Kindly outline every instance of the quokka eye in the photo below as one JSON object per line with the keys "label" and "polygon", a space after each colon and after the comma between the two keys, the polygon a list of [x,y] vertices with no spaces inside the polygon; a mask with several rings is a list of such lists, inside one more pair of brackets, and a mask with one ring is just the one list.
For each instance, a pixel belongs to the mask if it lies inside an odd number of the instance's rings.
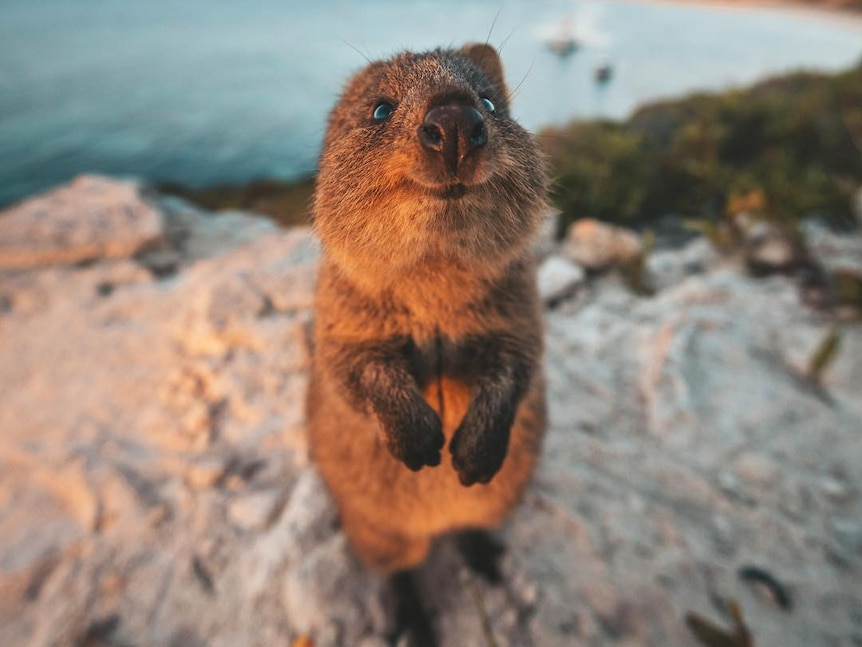
{"label": "quokka eye", "polygon": [[495,113],[496,109],[495,105],[489,98],[485,97],[481,97],[480,100],[482,104],[486,109],[491,114]]}
{"label": "quokka eye", "polygon": [[382,121],[386,120],[391,116],[395,109],[395,106],[391,103],[387,101],[379,101],[374,109],[372,116],[375,121]]}

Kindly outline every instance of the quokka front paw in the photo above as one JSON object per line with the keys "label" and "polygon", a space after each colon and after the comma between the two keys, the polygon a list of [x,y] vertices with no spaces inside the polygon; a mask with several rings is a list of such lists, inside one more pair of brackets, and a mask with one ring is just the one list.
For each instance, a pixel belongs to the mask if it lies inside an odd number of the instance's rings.
{"label": "quokka front paw", "polygon": [[399,409],[380,417],[383,428],[383,435],[386,447],[392,456],[403,463],[411,470],[417,471],[426,466],[438,466],[441,461],[441,451],[445,442],[440,419],[434,410],[418,395],[406,406],[402,405]]}
{"label": "quokka front paw", "polygon": [[514,418],[514,411],[503,411],[494,416],[482,415],[481,411],[471,408],[454,434],[450,447],[454,467],[458,473],[461,484],[467,487],[476,483],[487,484],[500,469],[507,454],[510,434]]}

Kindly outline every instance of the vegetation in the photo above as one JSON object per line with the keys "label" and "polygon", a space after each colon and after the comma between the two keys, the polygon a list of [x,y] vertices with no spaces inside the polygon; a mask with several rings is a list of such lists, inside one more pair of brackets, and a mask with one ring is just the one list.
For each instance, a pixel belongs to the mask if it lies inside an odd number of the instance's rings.
{"label": "vegetation", "polygon": [[307,178],[291,183],[274,180],[262,180],[240,185],[218,185],[197,189],[189,188],[174,184],[165,184],[158,187],[161,192],[181,197],[210,210],[238,210],[252,212],[268,216],[283,226],[310,224],[310,209],[314,186],[314,178]]}
{"label": "vegetation", "polygon": [[552,198],[563,213],[560,234],[572,220],[587,216],[636,227],[665,214],[675,214],[707,222],[719,222],[734,205],[752,195],[760,196],[760,211],[768,218],[791,225],[806,215],[818,215],[837,227],[853,223],[851,196],[862,183],[862,62],[855,67],[836,76],[801,72],[763,82],[749,89],[698,95],[643,107],[624,123],[604,121],[574,122],[563,128],[543,130],[539,139],[550,158],[555,181]]}
{"label": "vegetation", "polygon": [[826,370],[832,363],[837,356],[841,342],[841,329],[837,326],[833,326],[826,334],[818,345],[809,359],[807,370],[807,376],[816,383],[820,383]]}
{"label": "vegetation", "polygon": [[685,620],[689,629],[699,642],[707,647],[754,647],[752,635],[744,620],[741,608],[737,602],[733,600],[729,602],[728,609],[733,625],[729,631],[698,614],[694,613],[687,614]]}

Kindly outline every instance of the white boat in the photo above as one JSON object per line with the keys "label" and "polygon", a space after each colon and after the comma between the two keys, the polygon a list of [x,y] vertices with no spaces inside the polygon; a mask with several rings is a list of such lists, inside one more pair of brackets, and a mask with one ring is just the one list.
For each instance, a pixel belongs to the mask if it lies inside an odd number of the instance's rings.
{"label": "white boat", "polygon": [[577,51],[581,45],[575,35],[573,22],[570,18],[561,22],[559,31],[557,34],[546,39],[546,44],[550,51],[559,56],[566,57]]}
{"label": "white boat", "polygon": [[594,78],[597,83],[604,84],[611,80],[614,69],[610,62],[604,62],[594,69]]}

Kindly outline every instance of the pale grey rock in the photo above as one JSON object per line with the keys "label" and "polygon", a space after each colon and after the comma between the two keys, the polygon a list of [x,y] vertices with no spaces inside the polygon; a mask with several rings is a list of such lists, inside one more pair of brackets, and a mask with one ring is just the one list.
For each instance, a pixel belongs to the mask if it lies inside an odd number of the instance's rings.
{"label": "pale grey rock", "polygon": [[836,518],[831,521],[831,528],[834,536],[847,554],[857,557],[862,556],[862,524],[857,519],[843,518]]}
{"label": "pale grey rock", "polygon": [[559,225],[560,213],[556,211],[549,211],[541,223],[538,231],[533,241],[532,248],[534,254],[540,261],[558,250],[560,244],[557,240],[557,233]]}
{"label": "pale grey rock", "polygon": [[273,488],[261,491],[246,493],[238,496],[229,503],[228,512],[228,517],[232,524],[244,530],[258,530],[268,526],[279,511],[280,506],[284,504],[284,494],[281,490]]}
{"label": "pale grey rock", "polygon": [[677,285],[689,277],[698,274],[702,274],[718,265],[721,261],[720,257],[711,244],[704,238],[697,238],[678,249],[662,249],[651,252],[646,259],[646,267],[651,284],[659,291]]}
{"label": "pale grey rock", "polygon": [[[837,589],[859,604],[847,573],[860,558],[852,552],[852,531],[841,536],[828,524],[835,514],[851,508],[859,516],[858,480],[852,468],[862,457],[859,379],[862,333],[851,326],[823,392],[803,378],[807,360],[830,323],[801,306],[793,283],[781,277],[755,281],[720,265],[669,287],[651,299],[626,298],[618,293],[600,293],[573,312],[557,311],[547,315],[549,396],[552,425],[536,487],[553,514],[519,545],[543,554],[565,554],[553,537],[566,532],[583,552],[562,558],[559,563],[579,563],[584,570],[559,577],[570,587],[590,587],[594,581],[612,582],[616,601],[645,582],[633,572],[649,572],[650,581],[667,583],[640,592],[645,596],[667,591],[655,608],[674,608],[678,617],[691,610],[720,620],[706,601],[714,593],[740,600],[758,644],[823,644],[831,633],[850,635],[855,627],[849,616],[838,617],[833,626],[804,604]],[[563,633],[548,630],[553,623],[578,627],[577,639],[592,644],[690,644],[691,638],[657,612],[649,623],[635,612],[619,623],[616,638],[598,633],[589,618],[614,616],[597,599],[586,614],[570,610],[571,619],[538,603],[537,619],[544,618],[540,644],[566,644]],[[733,575],[736,566],[759,561],[792,585],[800,603],[790,614],[774,615],[759,596],[748,594]],[[592,600],[586,592],[556,588],[556,594],[567,600]],[[510,533],[537,522],[524,510]],[[604,565],[600,573],[589,571],[592,564]],[[544,576],[539,590],[549,588]]]}
{"label": "pale grey rock", "polygon": [[323,637],[321,644],[354,645],[369,635],[383,636],[392,629],[386,607],[385,580],[365,570],[351,554],[343,534],[337,533],[312,548],[294,568],[287,571],[282,587],[282,598],[286,615],[291,618],[299,634]]}
{"label": "pale grey rock", "polygon": [[[118,618],[108,637],[118,644],[270,645],[285,640],[291,629],[278,599],[277,570],[286,568],[285,543],[268,540],[278,528],[279,496],[308,466],[301,405],[309,358],[306,342],[313,274],[316,246],[307,230],[262,234],[253,228],[248,240],[210,259],[198,259],[171,279],[159,282],[138,263],[126,260],[104,261],[83,267],[54,267],[28,272],[0,273],[0,293],[10,305],[0,319],[0,556],[0,644],[77,645],[107,618]],[[267,584],[273,592],[269,601],[258,599]],[[239,536],[230,528],[237,520],[245,528]]]}
{"label": "pale grey rock", "polygon": [[831,499],[837,502],[842,502],[848,500],[853,494],[846,478],[830,475],[824,475],[819,481],[819,486],[822,492]]}
{"label": "pale grey rock", "polygon": [[565,298],[575,292],[584,282],[586,277],[583,268],[563,258],[556,256],[550,256],[540,263],[537,274],[538,287],[540,296],[545,304]]}
{"label": "pale grey rock", "polygon": [[287,555],[290,559],[299,560],[303,553],[311,550],[329,537],[337,526],[337,513],[321,479],[314,469],[306,469],[300,476],[291,494],[282,519],[287,535]]}
{"label": "pale grey rock", "polygon": [[80,176],[70,184],[43,195],[27,200],[0,213],[0,269],[28,268],[57,264],[68,264],[103,258],[127,258],[162,235],[162,215],[142,198],[135,183],[117,181],[99,176]]}
{"label": "pale grey rock", "polygon": [[635,261],[643,254],[643,248],[639,237],[634,231],[586,218],[575,222],[568,228],[561,252],[563,256],[589,270],[600,270],[615,266],[625,265]]}
{"label": "pale grey rock", "polygon": [[802,222],[802,231],[808,248],[813,256],[827,269],[834,272],[840,270],[854,272],[857,276],[862,276],[862,235],[849,235],[835,232],[815,220],[807,220]]}
{"label": "pale grey rock", "polygon": [[212,213],[197,207],[180,198],[163,196],[153,200],[164,214],[165,228],[164,237],[185,261],[210,258],[277,231],[277,225],[270,219],[241,212],[226,212]]}
{"label": "pale grey rock", "polygon": [[227,466],[223,460],[219,458],[209,458],[196,461],[188,467],[185,477],[186,482],[192,489],[200,489],[212,487],[226,474]]}
{"label": "pale grey rock", "polygon": [[[38,646],[94,644],[270,647],[308,633],[317,647],[391,644],[393,597],[386,581],[356,562],[338,525],[336,509],[308,457],[303,408],[310,361],[309,330],[318,247],[307,228],[280,232],[239,217],[236,231],[195,248],[182,241],[205,239],[206,213],[166,218],[165,248],[178,254],[172,275],[157,276],[134,259],[106,259],[81,267],[59,266],[0,272],[0,644]],[[682,619],[690,611],[727,625],[717,601],[737,599],[758,645],[803,646],[838,643],[860,633],[862,595],[859,591],[862,439],[862,330],[846,324],[840,351],[818,385],[805,378],[808,360],[833,322],[801,304],[795,284],[788,277],[748,278],[695,242],[665,258],[657,295],[641,299],[613,281],[599,281],[546,315],[550,426],[539,470],[520,507],[499,532],[508,547],[500,565],[504,585],[494,586],[467,570],[452,542],[441,541],[416,578],[444,645],[486,646],[480,619],[484,612],[499,646],[639,645],[690,646],[694,641]],[[793,594],[789,612],[737,573],[746,564],[766,569]],[[840,241],[827,244],[852,251],[859,235]]]}
{"label": "pale grey rock", "polygon": [[[749,267],[756,271],[764,273],[786,271],[795,267],[805,260],[805,250],[792,240],[787,232],[780,227],[759,219],[750,223],[743,230],[742,250],[744,258]],[[743,217],[747,214],[740,214],[737,219],[743,222],[752,219]]]}

